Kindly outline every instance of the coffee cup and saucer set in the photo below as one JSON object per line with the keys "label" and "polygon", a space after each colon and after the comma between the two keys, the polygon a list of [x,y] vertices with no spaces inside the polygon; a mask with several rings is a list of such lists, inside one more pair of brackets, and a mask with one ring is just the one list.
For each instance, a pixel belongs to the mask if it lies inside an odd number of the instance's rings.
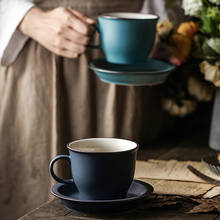
{"label": "coffee cup and saucer set", "polygon": [[[60,199],[66,208],[85,212],[94,212],[98,213],[109,212],[124,211],[136,208],[143,200],[153,192],[153,188],[150,184],[134,179],[136,158],[138,149],[138,144],[129,140],[113,138],[92,138],[74,141],[68,144],[69,155],[57,155],[51,162],[49,168],[50,174],[58,183],[52,187],[52,194]],[[164,82],[175,66],[160,60],[147,58],[152,49],[155,39],[158,16],[149,14],[117,12],[119,13],[113,13],[103,14],[98,17],[98,22],[96,28],[100,35],[100,45],[88,45],[89,48],[98,49],[102,49],[105,55],[105,59],[96,59],[89,63],[89,67],[93,70],[102,81],[119,85],[131,85],[138,86],[159,84]],[[62,159],[67,160],[71,167],[72,179],[66,180],[59,178],[54,172],[53,166],[56,161]]]}
{"label": "coffee cup and saucer set", "polygon": [[[58,183],[52,187],[52,194],[60,199],[66,208],[70,210],[75,210],[83,212],[96,213],[109,213],[125,211],[133,209],[140,205],[142,201],[153,192],[153,188],[150,184],[134,179],[136,159],[138,148],[138,144],[129,140],[114,138],[91,138],[87,139],[83,139],[71,142],[67,146],[70,155],[58,155],[52,160],[49,166],[49,170],[51,175]],[[65,180],[58,177],[55,173],[53,168],[56,161],[62,159],[63,159],[68,161],[71,167],[72,179]]]}
{"label": "coffee cup and saucer set", "polygon": [[95,26],[100,36],[100,45],[88,45],[89,48],[96,49],[102,49],[105,55],[105,59],[97,59],[90,62],[89,66],[97,75],[102,81],[119,85],[135,86],[156,85],[165,82],[169,74],[175,67],[175,66],[166,62],[156,59],[152,59],[148,58],[154,44],[156,32],[156,27],[158,19],[158,15],[147,14],[141,13],[115,12],[113,13],[109,13],[103,14],[98,17],[98,22]]}

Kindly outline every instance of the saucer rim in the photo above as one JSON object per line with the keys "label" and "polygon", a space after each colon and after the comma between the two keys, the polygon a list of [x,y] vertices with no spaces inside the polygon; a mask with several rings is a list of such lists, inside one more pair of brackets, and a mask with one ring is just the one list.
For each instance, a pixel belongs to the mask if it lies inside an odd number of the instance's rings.
{"label": "saucer rim", "polygon": [[[139,147],[139,144],[136,142],[128,139],[116,138],[88,138],[84,139],[79,139],[68,143],[67,146],[68,149],[73,152],[85,154],[98,154],[96,155],[102,154],[102,155],[106,154],[110,155],[108,154],[120,154],[126,152],[138,151]],[[136,145],[134,148],[126,150],[114,151],[108,151],[110,152],[106,151],[107,152],[103,151],[101,152],[85,151],[81,151],[78,149],[74,149],[69,146],[72,144],[78,142],[78,143],[84,141],[95,140],[93,139],[99,140],[104,139],[108,139],[122,141],[131,142]]]}
{"label": "saucer rim", "polygon": [[141,181],[142,180],[133,179],[132,183],[133,182],[135,182],[145,186],[146,189],[147,187],[147,191],[143,194],[139,196],[137,196],[126,198],[119,199],[103,200],[85,200],[70,198],[68,196],[64,196],[60,194],[58,195],[55,191],[54,193],[55,187],[57,190],[60,186],[64,185],[68,185],[63,183],[58,183],[53,186],[51,190],[51,193],[56,197],[60,199],[62,199],[74,202],[87,203],[104,203],[127,202],[141,199],[148,195],[152,194],[154,190],[153,186],[148,183]]}
{"label": "saucer rim", "polygon": [[150,83],[121,83],[110,81],[104,80],[100,78],[101,81],[108,84],[110,83],[121,86],[139,86],[139,87],[143,86],[141,87],[146,86],[158,86],[164,84],[166,81],[166,79],[158,82],[149,84]]}
{"label": "saucer rim", "polygon": [[[172,64],[166,62],[162,60],[149,58],[148,60],[154,60],[169,65],[169,69],[164,70],[152,71],[131,71],[133,70],[125,72],[123,71],[109,70],[101,68],[95,66],[94,61],[103,61],[108,62],[104,59],[96,59],[90,62],[89,63],[89,68],[95,71],[98,71],[104,73],[113,75],[115,74],[132,75],[147,75],[145,74],[152,75],[162,75],[167,74],[177,68],[176,67],[176,66]],[[121,64],[117,64],[115,65],[119,65]],[[112,62],[111,64],[113,64]]]}

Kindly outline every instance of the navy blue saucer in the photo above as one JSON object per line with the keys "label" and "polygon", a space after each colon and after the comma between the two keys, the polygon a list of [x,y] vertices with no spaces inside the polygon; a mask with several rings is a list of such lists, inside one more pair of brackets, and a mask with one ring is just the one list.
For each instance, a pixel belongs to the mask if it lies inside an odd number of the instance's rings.
{"label": "navy blue saucer", "polygon": [[79,193],[76,188],[72,185],[59,183],[53,186],[52,189],[52,194],[57,197],[60,198],[66,208],[70,210],[75,210],[85,212],[102,212],[123,211],[130,210],[136,208],[144,198],[149,195],[153,192],[153,188],[151,185],[141,181],[137,180],[133,180],[126,197],[122,199],[108,200],[80,200],[79,197]]}

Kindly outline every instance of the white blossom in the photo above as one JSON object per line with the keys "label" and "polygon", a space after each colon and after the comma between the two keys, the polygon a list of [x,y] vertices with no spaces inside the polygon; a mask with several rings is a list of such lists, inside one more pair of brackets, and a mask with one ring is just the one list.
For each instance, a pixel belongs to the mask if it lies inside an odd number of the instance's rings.
{"label": "white blossom", "polygon": [[200,69],[201,73],[203,73],[205,77],[206,80],[212,82],[214,85],[219,87],[220,85],[220,67],[216,65],[212,65],[207,62],[208,61],[203,61],[200,65]]}
{"label": "white blossom", "polygon": [[183,117],[195,111],[197,107],[197,102],[193,100],[185,99],[183,99],[179,102],[181,102],[181,105],[177,104],[175,100],[171,98],[167,98],[163,100],[163,109],[168,112],[168,113],[172,115],[177,116]]}
{"label": "white blossom", "polygon": [[189,94],[193,96],[199,101],[210,102],[213,97],[214,93],[214,89],[205,82],[201,80],[194,76],[190,76],[188,79],[187,83],[188,89]]}
{"label": "white blossom", "polygon": [[173,24],[167,19],[162,22],[157,24],[157,32],[159,36],[160,37],[164,39],[167,37],[173,28]]}
{"label": "white blossom", "polygon": [[185,10],[185,14],[188,15],[192,16],[199,17],[201,13],[203,5],[202,0],[183,0],[182,5],[183,9]]}
{"label": "white blossom", "polygon": [[208,1],[217,5],[220,5],[220,0],[210,0]]}

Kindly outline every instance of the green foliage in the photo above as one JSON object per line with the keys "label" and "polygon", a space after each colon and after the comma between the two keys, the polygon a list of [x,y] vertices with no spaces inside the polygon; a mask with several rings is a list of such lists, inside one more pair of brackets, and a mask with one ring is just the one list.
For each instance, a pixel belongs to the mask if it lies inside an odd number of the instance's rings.
{"label": "green foliage", "polygon": [[220,11],[219,7],[215,6],[217,7],[210,6],[212,7],[203,7],[201,14],[200,20],[201,18],[200,27],[200,31],[205,34],[209,35],[213,37],[219,37],[220,35]]}
{"label": "green foliage", "polygon": [[207,40],[207,44],[219,55],[220,58],[220,38],[211,38]]}
{"label": "green foliage", "polygon": [[206,39],[203,44],[202,47],[202,49],[204,56],[205,59],[212,64],[216,64],[219,63],[220,57],[220,39],[218,38],[209,38],[211,39]]}

